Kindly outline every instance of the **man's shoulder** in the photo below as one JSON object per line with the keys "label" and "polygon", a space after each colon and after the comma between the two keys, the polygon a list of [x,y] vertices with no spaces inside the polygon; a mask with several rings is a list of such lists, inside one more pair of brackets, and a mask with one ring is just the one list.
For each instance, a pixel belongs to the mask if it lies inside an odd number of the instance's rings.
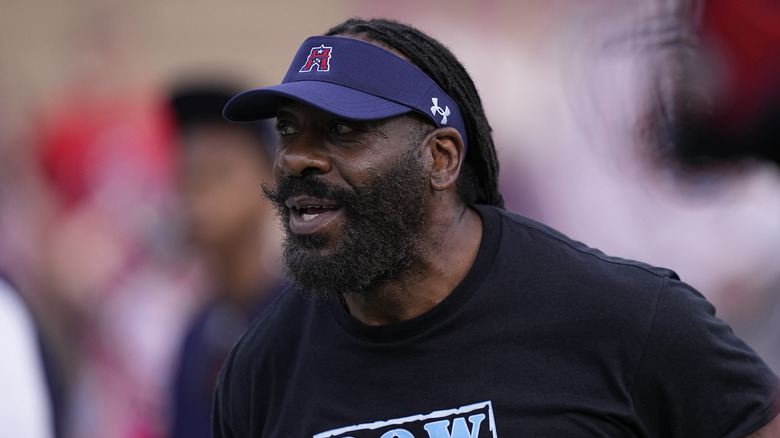
{"label": "man's shoulder", "polygon": [[611,270],[630,272],[643,276],[680,279],[672,269],[652,265],[641,261],[608,254],[584,242],[573,239],[558,229],[526,216],[500,208],[491,206],[477,205],[475,208],[482,217],[486,227],[492,227],[500,229],[501,250],[521,254],[525,258],[532,258],[550,263],[554,260],[556,266],[564,269]]}

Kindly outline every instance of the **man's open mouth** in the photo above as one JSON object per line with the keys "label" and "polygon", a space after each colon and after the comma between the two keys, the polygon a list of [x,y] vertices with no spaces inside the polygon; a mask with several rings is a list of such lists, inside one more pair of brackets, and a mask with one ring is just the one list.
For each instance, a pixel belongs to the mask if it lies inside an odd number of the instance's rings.
{"label": "man's open mouth", "polygon": [[299,208],[293,206],[292,210],[304,220],[302,221],[308,222],[314,219],[320,215],[330,211],[336,210],[338,208],[331,206],[322,206],[317,205],[313,206]]}
{"label": "man's open mouth", "polygon": [[290,219],[289,224],[291,232],[298,234],[311,234],[323,232],[336,220],[340,217],[341,206],[335,203],[327,200],[303,196],[298,196],[287,199],[286,204],[290,212]]}

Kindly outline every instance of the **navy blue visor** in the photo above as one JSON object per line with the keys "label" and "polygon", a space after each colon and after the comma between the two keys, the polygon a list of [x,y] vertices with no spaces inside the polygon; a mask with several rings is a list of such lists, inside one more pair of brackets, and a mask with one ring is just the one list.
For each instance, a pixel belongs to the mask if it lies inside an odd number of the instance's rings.
{"label": "navy blue visor", "polygon": [[237,122],[258,120],[275,117],[281,98],[288,98],[317,108],[349,120],[374,120],[395,116],[414,111],[423,114],[438,127],[453,126],[460,134],[465,145],[467,141],[465,126],[459,107],[433,80],[415,66],[393,53],[370,43],[350,38],[330,36],[316,36],[306,39],[299,49],[280,85],[246,91],[232,98],[225,106],[223,114],[226,119]]}

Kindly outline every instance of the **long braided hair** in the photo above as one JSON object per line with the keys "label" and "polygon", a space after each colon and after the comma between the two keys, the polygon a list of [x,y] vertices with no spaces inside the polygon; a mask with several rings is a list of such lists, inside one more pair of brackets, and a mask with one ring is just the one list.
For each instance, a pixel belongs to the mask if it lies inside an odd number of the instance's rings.
{"label": "long braided hair", "polygon": [[433,80],[451,97],[458,103],[464,119],[469,146],[457,182],[458,192],[463,201],[469,204],[476,203],[504,206],[498,187],[498,161],[492,137],[492,129],[489,124],[478,93],[473,81],[463,66],[451,52],[439,42],[415,28],[392,20],[382,19],[367,20],[352,18],[326,32],[329,36],[346,35],[359,35],[397,50]]}

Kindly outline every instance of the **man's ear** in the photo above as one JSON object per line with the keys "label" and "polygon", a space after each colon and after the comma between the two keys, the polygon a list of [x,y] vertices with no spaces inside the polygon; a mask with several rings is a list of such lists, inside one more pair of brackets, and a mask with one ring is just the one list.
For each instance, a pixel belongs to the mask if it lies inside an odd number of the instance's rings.
{"label": "man's ear", "polygon": [[454,187],[460,171],[461,165],[465,151],[465,147],[461,135],[455,128],[449,127],[443,127],[435,130],[432,134],[428,143],[433,161],[431,172],[431,187],[435,190],[442,191],[450,187]]}

